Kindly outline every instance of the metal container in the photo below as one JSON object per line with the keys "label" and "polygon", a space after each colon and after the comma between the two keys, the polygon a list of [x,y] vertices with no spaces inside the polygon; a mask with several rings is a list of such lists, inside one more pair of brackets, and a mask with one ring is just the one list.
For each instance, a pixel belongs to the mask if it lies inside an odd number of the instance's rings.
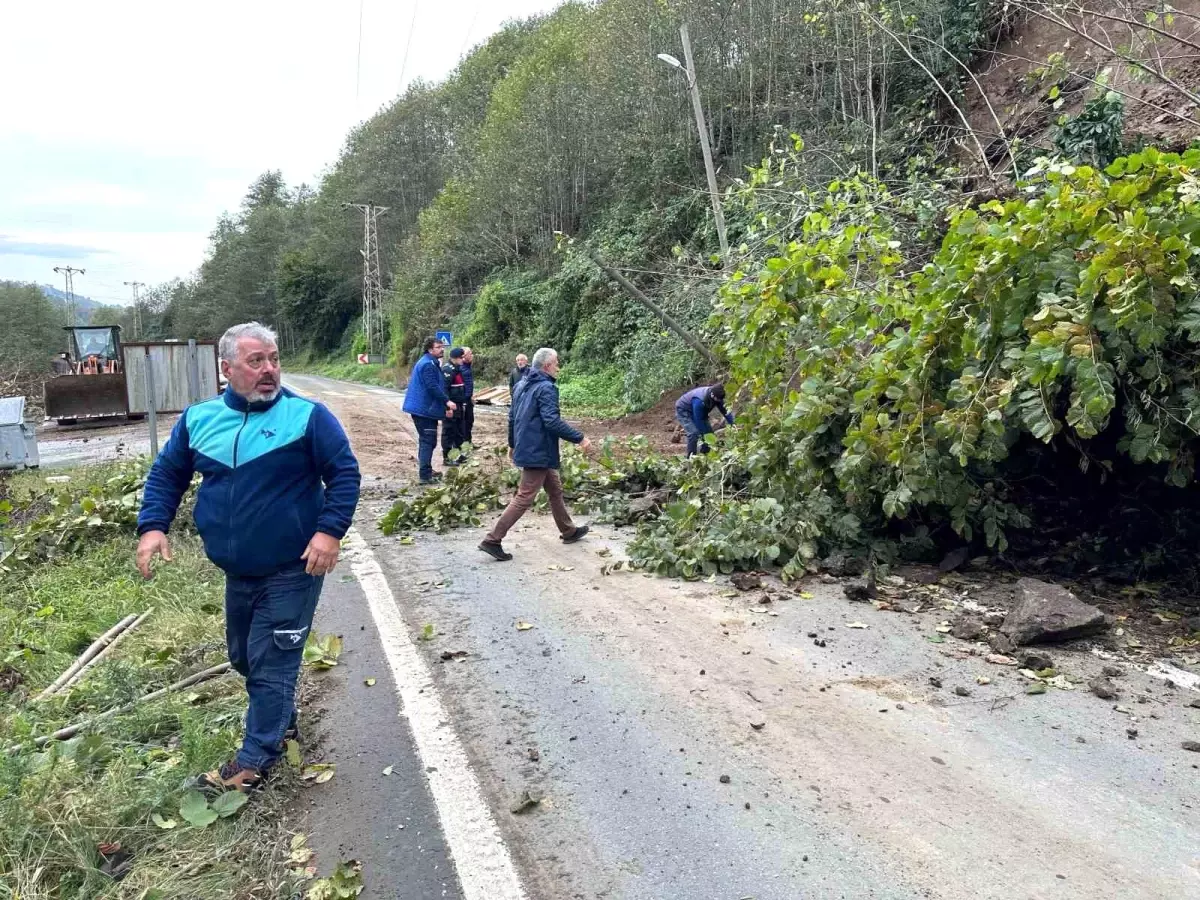
{"label": "metal container", "polygon": [[39,460],[35,429],[24,422],[25,397],[20,397],[0,398],[0,470],[9,469],[38,468]]}

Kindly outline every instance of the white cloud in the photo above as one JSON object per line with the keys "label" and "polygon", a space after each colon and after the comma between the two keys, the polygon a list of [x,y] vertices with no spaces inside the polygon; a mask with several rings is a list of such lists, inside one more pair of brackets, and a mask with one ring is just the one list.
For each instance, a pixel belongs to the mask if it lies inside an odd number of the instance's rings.
{"label": "white cloud", "polygon": [[[349,0],[222,0],[185,4],[146,0],[62,0],[52,3],[5,4],[5,51],[0,56],[1,165],[14,154],[20,160],[21,188],[0,184],[0,231],[49,233],[53,244],[69,244],[80,234],[130,266],[129,279],[146,280],[186,274],[202,261],[203,238],[223,210],[236,208],[251,180],[266,169],[281,168],[289,182],[312,181],[335,159],[349,129],[395,97],[412,78],[442,79],[457,63],[464,48],[482,41],[506,20],[552,10],[560,0],[362,0],[362,40],[359,52],[359,5]],[[12,256],[0,258],[0,277],[26,277],[45,260],[28,260],[19,267]]]}
{"label": "white cloud", "polygon": [[146,192],[118,184],[109,184],[98,182],[79,181],[75,182],[58,183],[45,190],[27,194],[16,201],[18,205],[29,208],[69,206],[76,205],[112,208],[123,208],[144,206],[149,200]]}

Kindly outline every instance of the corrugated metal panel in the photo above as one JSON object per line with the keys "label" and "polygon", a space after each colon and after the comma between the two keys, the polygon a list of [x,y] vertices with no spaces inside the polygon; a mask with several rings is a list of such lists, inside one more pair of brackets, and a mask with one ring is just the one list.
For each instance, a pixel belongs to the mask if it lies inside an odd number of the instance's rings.
{"label": "corrugated metal panel", "polygon": [[[148,413],[145,378],[145,367],[148,359],[153,368],[156,408],[160,412],[180,412],[189,405],[188,362],[189,346],[185,343],[154,343],[150,344],[129,344],[124,348],[130,412],[136,414]],[[218,348],[212,344],[198,344],[196,349],[198,374],[199,400],[206,399],[218,394],[216,357]]]}
{"label": "corrugated metal panel", "polygon": [[0,426],[9,425],[21,425],[24,420],[24,414],[25,396],[20,397],[0,398]]}

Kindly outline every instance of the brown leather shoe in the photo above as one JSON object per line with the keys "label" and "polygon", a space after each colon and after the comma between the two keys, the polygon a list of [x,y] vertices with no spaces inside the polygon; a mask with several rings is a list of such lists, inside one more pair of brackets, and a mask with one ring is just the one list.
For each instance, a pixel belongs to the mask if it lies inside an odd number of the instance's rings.
{"label": "brown leather shoe", "polygon": [[264,774],[258,770],[242,767],[234,760],[224,764],[218,769],[197,776],[194,784],[195,788],[206,793],[222,793],[235,790],[247,794],[261,788],[265,780]]}

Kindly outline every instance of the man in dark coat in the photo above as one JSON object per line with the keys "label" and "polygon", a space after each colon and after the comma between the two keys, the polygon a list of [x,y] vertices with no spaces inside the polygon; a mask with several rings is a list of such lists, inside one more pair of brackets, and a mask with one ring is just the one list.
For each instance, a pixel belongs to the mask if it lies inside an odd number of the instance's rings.
{"label": "man in dark coat", "polygon": [[442,364],[442,373],[444,377],[448,397],[455,407],[454,411],[445,418],[442,433],[443,460],[446,466],[458,465],[458,458],[451,459],[452,451],[459,450],[465,440],[465,425],[466,407],[468,402],[466,380],[462,367],[464,352],[463,348],[453,348],[450,353],[450,360]]}
{"label": "man in dark coat", "polygon": [[412,416],[419,440],[418,453],[420,483],[427,484],[441,479],[440,473],[435,473],[432,467],[433,454],[437,444],[437,429],[439,421],[454,413],[456,406],[449,398],[439,362],[444,350],[442,342],[435,337],[429,337],[424,344],[424,354],[414,366],[404,398],[403,410]]}
{"label": "man in dark coat", "polygon": [[[700,445],[702,435],[713,433],[709,418],[714,408],[719,410],[728,424],[734,424],[734,416],[724,407],[725,395],[725,388],[723,384],[697,387],[683,394],[676,403],[675,409],[676,419],[683,428],[687,438],[687,457],[694,455]],[[703,444],[700,452],[708,452],[707,444]]]}
{"label": "man in dark coat", "polygon": [[464,347],[460,369],[463,376],[465,388],[465,398],[463,432],[464,443],[473,445],[474,403],[473,351],[468,347]]}
{"label": "man in dark coat", "polygon": [[559,393],[555,377],[559,369],[558,353],[550,348],[542,348],[535,353],[531,372],[518,384],[509,415],[509,445],[513,462],[523,471],[517,492],[494,527],[478,547],[498,561],[512,560],[512,555],[503,549],[502,540],[520,518],[532,505],[539,491],[544,488],[548,496],[553,517],[564,543],[572,543],[582,538],[590,530],[587,525],[575,526],[564,501],[559,473],[560,463],[559,440],[566,440],[579,445],[585,453],[590,449],[591,443],[581,432],[562,420],[559,409]]}
{"label": "man in dark coat", "polygon": [[515,359],[516,365],[510,372],[509,377],[509,384],[510,394],[515,391],[517,384],[529,373],[530,369],[528,358],[524,353],[517,355]]}

